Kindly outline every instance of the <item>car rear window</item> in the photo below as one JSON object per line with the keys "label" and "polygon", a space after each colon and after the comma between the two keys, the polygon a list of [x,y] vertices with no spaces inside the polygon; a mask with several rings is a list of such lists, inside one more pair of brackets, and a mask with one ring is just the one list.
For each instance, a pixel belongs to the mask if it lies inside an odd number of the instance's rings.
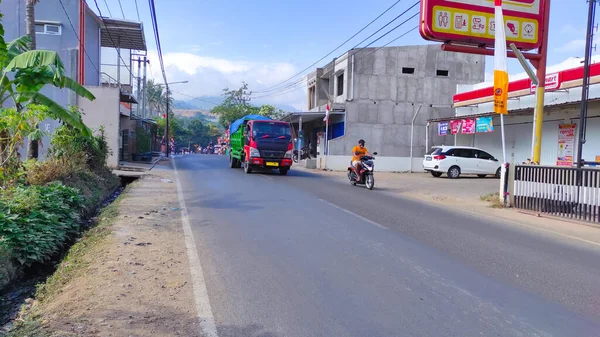
{"label": "car rear window", "polygon": [[433,148],[426,154],[429,155],[437,155],[441,153],[442,151],[442,149],[440,148]]}

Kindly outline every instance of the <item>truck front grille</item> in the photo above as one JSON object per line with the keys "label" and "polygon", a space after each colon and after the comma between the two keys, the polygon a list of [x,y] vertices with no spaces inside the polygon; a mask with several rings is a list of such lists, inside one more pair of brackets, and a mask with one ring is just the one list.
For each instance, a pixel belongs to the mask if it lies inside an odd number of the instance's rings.
{"label": "truck front grille", "polygon": [[265,150],[260,150],[261,157],[266,158],[272,158],[276,159],[283,158],[285,155],[285,151],[281,151]]}

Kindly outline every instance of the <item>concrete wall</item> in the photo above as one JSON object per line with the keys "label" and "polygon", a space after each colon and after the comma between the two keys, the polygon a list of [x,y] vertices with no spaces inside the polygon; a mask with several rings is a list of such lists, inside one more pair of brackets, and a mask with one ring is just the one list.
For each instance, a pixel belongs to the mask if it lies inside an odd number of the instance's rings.
{"label": "concrete wall", "polygon": [[95,87],[87,86],[86,88],[94,94],[96,98],[93,102],[83,98],[80,98],[78,103],[84,114],[83,119],[84,123],[93,130],[96,131],[103,125],[106,137],[111,153],[107,161],[108,167],[116,167],[119,163],[119,146],[120,124],[120,116],[118,108],[119,104],[119,89],[110,87]]}
{"label": "concrete wall", "polygon": [[[354,92],[350,94],[351,84],[346,85],[348,96],[354,98],[346,103],[346,133],[343,137],[330,141],[330,155],[348,155],[359,138],[366,139],[368,150],[379,152],[380,156],[386,157],[409,158],[410,148],[411,120],[420,105],[420,111],[415,121],[413,141],[413,157],[421,157],[425,152],[425,126],[428,119],[433,118],[454,116],[454,110],[450,107],[458,84],[474,84],[484,80],[485,65],[483,56],[453,53],[442,51],[438,45],[425,45],[382,48],[376,51],[372,48],[350,52],[350,58],[354,53],[354,68],[346,78],[350,82],[354,75]],[[437,137],[437,131],[433,126],[430,130],[430,145],[452,144],[454,139]],[[402,67],[415,68],[414,74],[402,74]],[[436,70],[448,70],[448,77],[436,76]],[[379,162],[386,161],[380,157]]]}

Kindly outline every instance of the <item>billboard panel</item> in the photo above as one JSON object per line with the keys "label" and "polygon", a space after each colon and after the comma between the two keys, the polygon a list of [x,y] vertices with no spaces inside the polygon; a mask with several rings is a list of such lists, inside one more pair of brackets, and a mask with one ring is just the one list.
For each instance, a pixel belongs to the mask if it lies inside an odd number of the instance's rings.
{"label": "billboard panel", "polygon": [[[420,27],[420,32],[423,37],[428,40],[443,42],[453,42],[478,46],[493,46],[495,33],[494,0],[421,0]],[[542,34],[541,30],[544,25],[544,13],[546,0],[503,0],[503,8],[507,43],[515,43],[518,49],[529,50],[540,48]]]}

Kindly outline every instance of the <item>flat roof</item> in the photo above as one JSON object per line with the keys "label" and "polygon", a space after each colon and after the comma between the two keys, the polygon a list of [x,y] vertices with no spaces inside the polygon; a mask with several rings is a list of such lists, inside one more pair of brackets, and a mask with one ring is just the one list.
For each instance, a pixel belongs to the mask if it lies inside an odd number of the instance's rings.
{"label": "flat roof", "polygon": [[102,17],[101,32],[101,47],[117,48],[143,51],[147,51],[144,33],[143,24],[139,22],[127,20]]}

